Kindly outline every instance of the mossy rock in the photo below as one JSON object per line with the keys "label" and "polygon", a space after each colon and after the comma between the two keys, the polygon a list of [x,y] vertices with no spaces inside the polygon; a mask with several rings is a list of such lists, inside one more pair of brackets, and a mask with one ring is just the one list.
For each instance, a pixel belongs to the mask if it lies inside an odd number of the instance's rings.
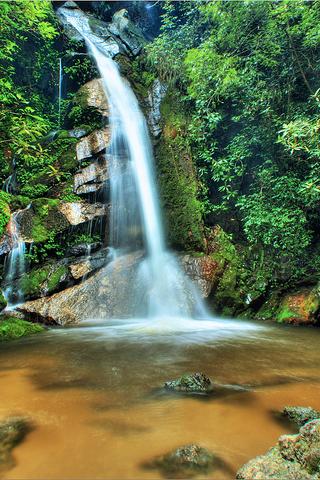
{"label": "mossy rock", "polygon": [[52,263],[32,270],[24,274],[21,278],[19,284],[19,288],[22,290],[24,298],[36,298],[49,295],[63,288],[67,283],[69,275],[69,271],[67,266],[60,263]]}
{"label": "mossy rock", "polygon": [[19,318],[14,317],[0,316],[0,342],[3,341],[11,340],[19,338],[25,336],[37,333],[44,331],[44,327],[38,324],[28,322]]}
{"label": "mossy rock", "polygon": [[7,306],[7,302],[3,294],[2,290],[0,290],[0,311],[1,311]]}
{"label": "mossy rock", "polygon": [[30,431],[32,427],[29,420],[22,417],[12,417],[0,422],[0,472],[12,466],[14,463],[11,453],[14,447],[20,443],[24,438],[26,434]]}
{"label": "mossy rock", "polygon": [[164,127],[163,134],[155,151],[160,193],[169,244],[178,249],[188,251],[204,251],[204,236],[203,207],[198,197],[198,183],[190,148],[187,139],[186,131],[188,123],[188,119],[185,115],[177,93],[171,91],[166,96],[161,107]]}
{"label": "mossy rock", "polygon": [[320,296],[319,287],[313,288],[303,288],[294,292],[286,294],[281,301],[275,317],[276,321],[280,323],[305,324],[314,324],[318,321],[320,305]]}

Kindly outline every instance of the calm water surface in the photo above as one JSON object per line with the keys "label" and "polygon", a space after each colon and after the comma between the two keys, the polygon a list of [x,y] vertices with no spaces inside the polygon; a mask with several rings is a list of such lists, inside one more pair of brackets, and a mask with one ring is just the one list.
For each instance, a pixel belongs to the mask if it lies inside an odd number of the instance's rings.
{"label": "calm water surface", "polygon": [[[282,433],[293,431],[290,426],[279,422],[272,412],[287,404],[308,405],[320,409],[319,339],[320,330],[274,326],[234,321],[204,322],[173,320],[154,323],[131,321],[114,322],[107,325],[90,322],[82,327],[49,331],[44,334],[0,345],[0,418],[12,415],[29,415],[36,427],[14,451],[16,465],[4,476],[8,479],[161,479],[159,472],[143,470],[142,464],[154,457],[184,444],[197,443],[208,448],[224,459],[229,468],[209,474],[212,480],[230,480],[242,464],[271,447]],[[187,396],[179,397],[165,394],[160,388],[166,380],[176,378],[184,372],[203,371],[222,387],[209,399],[199,396]]]}

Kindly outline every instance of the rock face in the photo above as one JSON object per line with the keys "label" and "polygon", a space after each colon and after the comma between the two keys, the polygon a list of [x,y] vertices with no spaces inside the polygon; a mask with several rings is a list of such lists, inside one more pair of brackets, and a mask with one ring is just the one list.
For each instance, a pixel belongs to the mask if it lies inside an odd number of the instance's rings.
{"label": "rock face", "polygon": [[102,117],[109,117],[109,107],[108,103],[103,87],[103,79],[99,78],[92,80],[88,82],[79,89],[77,96],[82,98],[85,102],[88,107],[92,107],[99,111]]}
{"label": "rock face", "polygon": [[167,478],[190,478],[197,475],[207,474],[215,467],[219,465],[220,461],[215,455],[203,447],[193,444],[189,445],[183,446],[171,452],[157,458],[149,463],[145,464],[144,467],[150,469],[157,469]]}
{"label": "rock face", "polygon": [[30,430],[30,424],[26,419],[18,417],[13,417],[1,422],[0,423],[0,471],[9,467],[13,465],[13,460],[11,454],[14,447],[23,440],[25,436]]}
{"label": "rock face", "polygon": [[142,48],[145,43],[145,40],[141,31],[130,19],[127,9],[121,9],[113,15],[112,22],[108,27],[110,32],[117,38],[119,38],[123,45],[125,46],[126,50],[134,56],[137,56],[140,52]]}
{"label": "rock face", "polygon": [[148,121],[151,133],[155,138],[159,137],[162,131],[161,120],[161,113],[160,109],[161,103],[165,95],[167,90],[167,86],[162,84],[159,79],[156,79],[148,93],[147,101],[149,108],[148,117]]}
{"label": "rock face", "polygon": [[177,392],[196,393],[202,393],[206,394],[211,392],[213,388],[212,382],[209,377],[202,373],[195,373],[190,375],[186,374],[176,380],[166,382],[164,385],[165,389],[172,390]]}
{"label": "rock face", "polygon": [[320,462],[320,418],[307,423],[301,427],[298,435],[284,435],[279,438],[278,444],[264,455],[257,457],[250,461],[239,470],[236,476],[237,480],[262,480],[266,479],[283,480],[319,480]]}
{"label": "rock face", "polygon": [[305,288],[292,293],[288,293],[282,300],[279,307],[276,317],[276,321],[295,324],[315,324],[318,319],[318,314],[320,307],[320,293],[318,288],[309,289]]}
{"label": "rock face", "polygon": [[91,193],[95,193],[101,190],[106,186],[106,182],[109,180],[109,176],[108,159],[104,156],[95,162],[94,162],[78,171],[74,177],[74,193],[79,195],[83,195]]}
{"label": "rock face", "polygon": [[222,272],[222,270],[218,262],[211,257],[207,255],[201,256],[196,256],[187,254],[181,257],[181,262],[184,269],[186,273],[197,285],[203,297],[206,298],[209,296],[213,288],[217,282]]}
{"label": "rock face", "polygon": [[[134,289],[130,288],[135,282],[139,260],[142,256],[141,252],[119,258],[99,270],[81,283],[73,286],[51,296],[27,302],[18,307],[18,311],[22,312],[25,316],[47,324],[57,324],[61,325],[74,324],[87,319],[94,318],[98,319],[127,317],[132,316],[132,312],[137,306],[137,300]],[[78,274],[74,268],[74,275],[79,275],[80,266],[78,266]],[[85,271],[86,266],[82,266],[82,275]]]}
{"label": "rock face", "polygon": [[286,406],[281,413],[285,417],[286,417],[300,427],[312,420],[319,419],[320,417],[320,412],[310,407],[292,406]]}
{"label": "rock face", "polygon": [[105,150],[109,145],[111,136],[109,127],[104,128],[99,130],[96,130],[87,136],[83,137],[76,145],[76,150],[77,160],[80,162],[85,159],[92,157],[97,154]]}

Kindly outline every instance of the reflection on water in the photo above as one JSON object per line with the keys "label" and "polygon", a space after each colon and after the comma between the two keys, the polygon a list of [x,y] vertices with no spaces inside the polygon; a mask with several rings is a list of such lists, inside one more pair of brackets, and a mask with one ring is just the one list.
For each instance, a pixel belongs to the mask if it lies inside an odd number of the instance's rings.
{"label": "reflection on water", "polygon": [[[88,322],[78,328],[55,330],[36,336],[2,345],[0,353],[0,386],[1,392],[0,417],[15,414],[30,415],[38,426],[15,451],[16,466],[5,475],[7,479],[73,478],[156,479],[161,477],[156,471],[146,471],[140,466],[155,456],[187,443],[198,443],[212,450],[226,462],[228,469],[217,471],[209,477],[218,480],[230,480],[240,465],[252,457],[265,451],[276,442],[278,436],[292,428],[279,422],[272,412],[281,409],[285,404],[308,405],[320,409],[319,340],[320,331],[313,329],[299,329],[247,322],[226,320],[201,321],[176,319],[174,326],[163,319],[156,325],[143,320],[104,323]],[[219,385],[211,398],[167,395],[160,389],[166,380],[176,378],[184,372],[204,371]]]}

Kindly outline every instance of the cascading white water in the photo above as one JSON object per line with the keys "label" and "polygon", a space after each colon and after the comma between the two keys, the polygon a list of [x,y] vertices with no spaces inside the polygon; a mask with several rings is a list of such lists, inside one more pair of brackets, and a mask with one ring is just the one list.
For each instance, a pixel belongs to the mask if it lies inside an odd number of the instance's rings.
{"label": "cascading white water", "polygon": [[92,32],[86,15],[79,9],[70,9],[62,7],[58,10],[76,30],[82,35],[102,77],[105,92],[109,102],[110,110],[109,120],[112,134],[110,153],[110,171],[111,205],[110,236],[111,245],[119,255],[141,249],[142,239],[146,256],[139,266],[136,281],[132,287],[136,292],[138,311],[134,313],[138,316],[170,318],[175,317],[208,317],[204,304],[197,289],[181,270],[175,257],[166,250],[155,179],[151,144],[146,123],[135,96],[127,81],[121,77],[117,64],[113,61],[103,40]]}
{"label": "cascading white water", "polygon": [[24,298],[22,289],[13,287],[19,283],[19,278],[22,276],[26,269],[25,258],[26,245],[19,233],[19,224],[17,220],[19,215],[19,211],[12,215],[10,222],[9,229],[13,243],[13,247],[6,258],[4,267],[5,271],[5,278],[4,285],[5,283],[4,295],[8,303],[7,309],[9,309],[23,302]]}
{"label": "cascading white water", "polygon": [[59,76],[58,95],[58,125],[60,128],[61,124],[61,109],[62,91],[63,72],[62,64],[62,60],[60,56],[59,61]]}

